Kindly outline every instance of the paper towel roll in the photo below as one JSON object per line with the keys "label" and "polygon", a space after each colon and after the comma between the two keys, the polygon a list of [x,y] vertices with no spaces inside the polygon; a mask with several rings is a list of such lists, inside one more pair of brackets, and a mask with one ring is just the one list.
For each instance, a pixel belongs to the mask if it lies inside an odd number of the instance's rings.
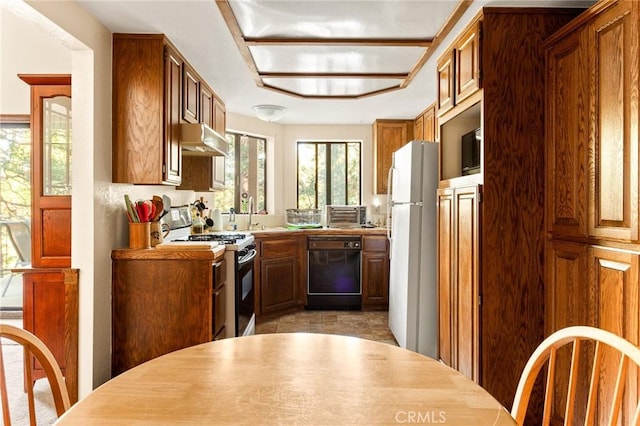
{"label": "paper towel roll", "polygon": [[211,218],[214,222],[214,225],[212,229],[215,231],[221,231],[223,230],[223,226],[222,215],[219,209],[214,209]]}

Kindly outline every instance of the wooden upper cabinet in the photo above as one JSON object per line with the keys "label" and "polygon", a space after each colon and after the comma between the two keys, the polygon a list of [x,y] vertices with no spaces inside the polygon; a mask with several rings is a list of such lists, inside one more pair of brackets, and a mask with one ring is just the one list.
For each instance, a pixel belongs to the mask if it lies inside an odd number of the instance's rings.
{"label": "wooden upper cabinet", "polygon": [[213,93],[205,84],[201,83],[200,86],[200,122],[205,124],[213,129],[215,127],[214,110],[214,97]]}
{"label": "wooden upper cabinet", "polygon": [[181,82],[181,68],[182,60],[178,53],[170,46],[165,45],[165,104],[164,108],[165,116],[165,135],[163,147],[163,157],[164,161],[163,170],[163,180],[169,183],[176,184],[181,182],[182,166],[182,161],[180,139],[180,104]]}
{"label": "wooden upper cabinet", "polygon": [[589,52],[593,52],[589,57],[588,67],[589,71],[591,109],[589,119],[589,152],[591,157],[589,163],[590,189],[589,200],[590,204],[589,233],[592,237],[631,241],[639,241],[638,222],[638,170],[639,156],[638,147],[639,96],[640,50],[638,33],[640,25],[640,3],[631,1],[621,1],[603,12],[592,21],[587,29]]}
{"label": "wooden upper cabinet", "polygon": [[480,48],[481,22],[478,21],[471,25],[454,46],[455,64],[455,76],[454,80],[455,100],[455,104],[459,103],[480,88]]}
{"label": "wooden upper cabinet", "polygon": [[413,138],[413,120],[377,120],[374,124],[374,192],[377,194],[386,194],[388,173],[392,163],[392,156],[393,152],[400,148]]}
{"label": "wooden upper cabinet", "polygon": [[200,80],[194,70],[184,61],[182,69],[183,70],[182,81],[183,85],[182,90],[182,117],[185,122],[192,123],[196,123],[200,122]]}
{"label": "wooden upper cabinet", "polygon": [[587,236],[587,163],[587,107],[588,84],[586,66],[587,59],[584,50],[584,38],[582,32],[575,32],[548,49],[546,58],[547,68],[547,111],[545,120],[546,130],[546,197],[547,231],[553,235],[561,235],[582,238]]}
{"label": "wooden upper cabinet", "polygon": [[454,104],[454,51],[450,51],[441,57],[437,64],[437,92],[438,114],[441,114],[453,108]]}
{"label": "wooden upper cabinet", "polygon": [[436,142],[436,123],[435,118],[436,115],[435,104],[432,104],[425,112],[423,115],[423,137],[425,141]]}
{"label": "wooden upper cabinet", "polygon": [[183,61],[163,35],[152,34],[113,34],[113,96],[112,109],[113,131],[112,177],[114,183],[153,184],[166,184],[175,185],[180,183],[180,170],[181,158],[179,138],[180,98],[180,67]]}
{"label": "wooden upper cabinet", "polygon": [[482,20],[475,20],[456,40],[448,51],[441,56],[437,63],[437,104],[438,115],[441,115],[480,89],[481,85],[481,50]]}
{"label": "wooden upper cabinet", "polygon": [[226,132],[226,109],[224,104],[215,96],[213,100],[214,118],[213,117],[214,124],[213,129],[217,132],[224,137]]}
{"label": "wooden upper cabinet", "polygon": [[414,123],[413,138],[417,140],[423,140],[424,136],[424,119],[423,115],[421,115],[415,119]]}

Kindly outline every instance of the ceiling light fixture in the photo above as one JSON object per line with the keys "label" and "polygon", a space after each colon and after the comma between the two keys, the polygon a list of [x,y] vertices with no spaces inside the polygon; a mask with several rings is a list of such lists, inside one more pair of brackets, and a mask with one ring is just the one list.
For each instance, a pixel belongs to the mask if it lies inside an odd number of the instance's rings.
{"label": "ceiling light fixture", "polygon": [[261,120],[269,122],[274,122],[282,118],[287,110],[286,108],[281,106],[275,105],[257,105],[253,107],[253,109],[257,117]]}

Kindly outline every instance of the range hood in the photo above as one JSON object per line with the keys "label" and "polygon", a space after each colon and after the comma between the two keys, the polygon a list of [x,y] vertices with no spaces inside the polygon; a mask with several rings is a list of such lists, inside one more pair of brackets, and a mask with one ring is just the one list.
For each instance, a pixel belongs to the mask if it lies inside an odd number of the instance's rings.
{"label": "range hood", "polygon": [[184,123],[180,125],[182,154],[196,156],[227,156],[228,150],[228,143],[224,137],[205,124],[201,123],[196,124],[188,123]]}

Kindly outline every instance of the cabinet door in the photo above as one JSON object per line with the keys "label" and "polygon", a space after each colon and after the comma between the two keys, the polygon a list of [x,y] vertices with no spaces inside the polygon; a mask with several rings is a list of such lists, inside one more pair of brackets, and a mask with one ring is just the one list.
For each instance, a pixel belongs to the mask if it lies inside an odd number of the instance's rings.
{"label": "cabinet door", "polygon": [[[625,338],[635,345],[640,344],[640,339],[638,319],[640,314],[638,304],[639,296],[638,285],[640,258],[640,254],[636,252],[592,246],[589,250],[589,265],[590,285],[595,288],[594,308],[595,307],[596,327],[612,332]],[[625,389],[636,389],[635,396],[633,391],[625,393],[622,410],[623,419],[622,424],[631,424],[638,397],[639,376],[636,368],[632,367],[625,384]],[[596,424],[605,424],[608,417],[608,407],[600,401],[611,401],[614,397],[611,384],[601,377],[602,388],[599,388]],[[601,372],[616,371],[619,360],[617,356],[605,351],[603,358]]]}
{"label": "cabinet door", "polygon": [[457,344],[456,363],[458,371],[475,381],[479,381],[479,297],[480,293],[479,284],[478,254],[479,246],[479,190],[478,186],[462,188],[456,188],[454,195],[454,275],[456,291],[455,298],[455,317],[454,338]]}
{"label": "cabinet door", "polygon": [[438,113],[439,115],[451,109],[454,105],[454,52],[452,51],[445,56],[441,58],[437,65],[437,79]]}
{"label": "cabinet door", "polygon": [[414,122],[413,138],[419,140],[423,140],[424,138],[424,117],[422,114],[421,116],[417,118]]}
{"label": "cabinet door", "polygon": [[362,267],[362,299],[363,309],[367,308],[372,309],[388,309],[389,269],[388,242],[386,236],[363,236]]}
{"label": "cabinet door", "polygon": [[423,136],[425,141],[436,142],[436,136],[435,131],[436,133],[435,110],[435,103],[426,111],[424,115],[423,128],[424,128],[423,132]]}
{"label": "cabinet door", "polygon": [[[181,68],[182,60],[175,51],[168,46],[165,46],[165,101],[164,105],[165,109],[165,132],[163,150],[163,182],[176,185],[181,183],[181,173],[182,161],[180,141],[180,118]],[[144,162],[141,157],[139,161]]]}
{"label": "cabinet door", "polygon": [[298,296],[297,292],[298,286],[298,261],[296,257],[283,257],[274,259],[262,259],[260,263],[261,287],[261,312],[265,314],[295,307],[297,303]]}
{"label": "cabinet door", "polygon": [[375,174],[374,183],[375,187],[374,190],[376,194],[386,194],[388,190],[387,185],[388,172],[392,162],[392,153],[408,142],[412,137],[412,132],[411,121],[403,121],[377,121],[374,125],[374,170]]}
{"label": "cabinet door", "polygon": [[182,118],[185,122],[192,123],[198,123],[200,119],[200,81],[191,67],[184,61],[182,69]]}
{"label": "cabinet door", "polygon": [[546,198],[547,232],[557,236],[570,237],[586,237],[587,233],[587,150],[587,129],[586,112],[588,108],[588,97],[586,65],[586,55],[583,45],[583,33],[578,31],[573,33],[550,48],[547,53],[547,104],[546,127]]}
{"label": "cabinet door", "polygon": [[[593,310],[594,288],[589,284],[588,275],[588,245],[581,243],[568,242],[559,240],[549,240],[547,244],[546,255],[545,318],[546,336],[564,327],[576,325],[595,325],[594,308]],[[566,391],[560,393],[560,389],[566,389],[568,385],[571,356],[571,352],[564,349],[557,353],[556,373],[554,378],[556,393],[553,402],[551,413],[552,419],[562,425],[565,414],[566,400]],[[586,392],[578,392],[576,396],[576,406],[586,407]],[[581,424],[584,420],[584,414],[576,413],[576,420],[580,419]],[[580,389],[588,389],[588,383],[581,383]],[[584,368],[581,372],[582,377],[589,377],[585,373]]]}
{"label": "cabinet door", "polygon": [[453,224],[453,189],[439,189],[438,194],[438,216],[437,220],[438,226],[438,306],[439,328],[439,359],[451,368],[457,368],[454,364],[453,324],[455,319],[454,314],[453,298],[456,292],[453,286]]}
{"label": "cabinet door", "polygon": [[223,103],[219,99],[214,97],[214,101],[213,105],[214,111],[214,128],[218,133],[224,137],[226,132],[226,109]]}
{"label": "cabinet door", "polygon": [[[66,366],[65,341],[66,322],[65,313],[65,289],[64,274],[60,272],[45,272],[41,273],[23,273],[23,303],[24,313],[23,325],[26,330],[36,335],[50,349],[64,374]],[[31,361],[34,368],[33,380],[45,377],[44,371],[33,357]]]}
{"label": "cabinet door", "polygon": [[202,82],[200,85],[200,122],[205,124],[213,129],[215,127],[214,114],[214,100],[212,91],[205,85]]}
{"label": "cabinet door", "polygon": [[202,156],[198,156],[184,155],[182,161],[183,168],[182,175],[182,184],[176,188],[180,190],[191,190],[201,192],[207,192],[213,190],[213,163],[216,157]]}
{"label": "cabinet door", "polygon": [[480,41],[481,21],[470,27],[463,35],[454,46],[455,62],[455,103],[457,104],[475,92],[480,88]]}
{"label": "cabinet door", "polygon": [[223,156],[217,156],[213,158],[213,166],[212,185],[212,189],[217,190],[221,190],[225,188],[225,176],[226,158]]}
{"label": "cabinet door", "polygon": [[595,237],[633,241],[638,241],[638,144],[640,49],[638,38],[640,15],[640,6],[638,2],[622,1],[600,14],[588,27],[589,45],[590,96],[591,104],[589,148],[590,203],[589,234]]}

